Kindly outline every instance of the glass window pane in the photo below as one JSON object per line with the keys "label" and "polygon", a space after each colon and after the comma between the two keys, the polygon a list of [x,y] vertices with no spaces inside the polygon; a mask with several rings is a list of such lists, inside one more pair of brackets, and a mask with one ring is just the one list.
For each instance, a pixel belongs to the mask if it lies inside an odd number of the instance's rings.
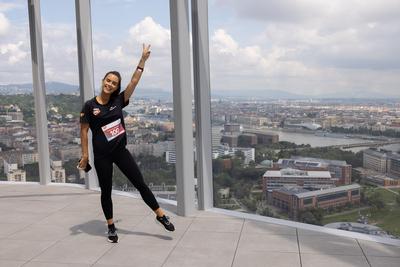
{"label": "glass window pane", "polygon": [[29,33],[28,14],[26,1],[14,1],[11,3],[0,3],[0,118],[0,180],[21,182],[32,181],[39,181],[38,158],[36,138],[35,113],[33,99],[31,58]]}
{"label": "glass window pane", "polygon": [[[127,148],[133,155],[144,177],[145,181],[156,196],[171,199],[176,199],[175,156],[175,143],[172,88],[171,53],[170,40],[169,11],[169,1],[144,1],[139,3],[135,1],[108,1],[94,0],[92,4],[93,41],[94,53],[95,88],[96,96],[100,93],[103,78],[106,73],[113,70],[118,71],[122,76],[121,91],[128,85],[141,57],[143,44],[151,44],[151,56],[147,61],[140,81],[130,99],[129,105],[124,108],[124,113],[127,136]],[[114,169],[113,185],[115,189],[126,191],[137,191],[118,168]]]}
{"label": "glass window pane", "polygon": [[393,5],[391,1],[382,1],[378,12],[373,5],[366,5],[355,2],[334,2],[324,5],[314,2],[293,4],[273,1],[216,1],[209,1],[210,54],[214,193],[214,203],[216,207],[337,228],[343,222],[362,223],[371,225],[365,232],[373,234],[372,226],[378,224],[383,229],[379,234],[385,237],[400,237],[400,231],[393,223],[393,216],[400,216],[400,209],[395,207],[399,200],[397,188],[400,184],[399,159],[400,146],[399,97],[398,85],[400,80],[398,44],[400,28],[399,23],[392,11]]}
{"label": "glass window pane", "polygon": [[[58,183],[73,183],[84,184],[83,176],[76,167],[81,154],[80,141],[79,114],[81,107],[81,102],[79,88],[79,78],[77,52],[77,46],[75,16],[75,1],[71,0],[56,1],[46,0],[41,0],[43,49],[45,70],[48,129],[50,156],[51,181]],[[64,12],[55,12],[61,8]]]}

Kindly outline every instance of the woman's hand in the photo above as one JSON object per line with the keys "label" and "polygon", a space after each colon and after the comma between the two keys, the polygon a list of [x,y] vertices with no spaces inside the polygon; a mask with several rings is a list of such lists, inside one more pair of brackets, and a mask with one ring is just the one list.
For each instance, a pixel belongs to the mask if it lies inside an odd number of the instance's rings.
{"label": "woman's hand", "polygon": [[80,169],[83,169],[83,171],[86,167],[88,163],[88,157],[82,157],[79,162],[77,167]]}
{"label": "woman's hand", "polygon": [[150,49],[151,44],[150,46],[150,44],[148,45],[143,44],[142,57],[142,58],[145,62],[149,57],[151,52]]}

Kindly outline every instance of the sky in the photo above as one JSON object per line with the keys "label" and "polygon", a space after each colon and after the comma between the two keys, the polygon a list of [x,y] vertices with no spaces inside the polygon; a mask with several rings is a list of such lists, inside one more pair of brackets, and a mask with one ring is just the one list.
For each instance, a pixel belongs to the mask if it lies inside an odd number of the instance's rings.
{"label": "sky", "polygon": [[[328,1],[308,0],[209,0],[209,37],[211,90],[243,92],[247,90],[259,91],[261,95],[268,90],[279,90],[301,95],[313,96],[350,97],[375,96],[380,97],[400,97],[400,0],[334,0]],[[140,56],[142,43],[151,43],[152,53],[139,87],[171,90],[172,84],[169,6],[169,0],[91,0],[95,81],[97,88],[108,69],[121,71],[124,85],[129,80]],[[78,72],[74,0],[41,0],[42,29],[46,80],[78,84]],[[0,0],[0,84],[27,83],[32,82],[27,0]]]}

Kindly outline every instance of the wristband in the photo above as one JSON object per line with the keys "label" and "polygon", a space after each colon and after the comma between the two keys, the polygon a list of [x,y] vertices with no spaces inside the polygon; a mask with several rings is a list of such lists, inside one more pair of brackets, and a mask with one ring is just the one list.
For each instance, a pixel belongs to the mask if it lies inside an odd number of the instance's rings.
{"label": "wristband", "polygon": [[145,69],[139,66],[137,66],[137,70],[140,70],[142,73],[144,70]]}

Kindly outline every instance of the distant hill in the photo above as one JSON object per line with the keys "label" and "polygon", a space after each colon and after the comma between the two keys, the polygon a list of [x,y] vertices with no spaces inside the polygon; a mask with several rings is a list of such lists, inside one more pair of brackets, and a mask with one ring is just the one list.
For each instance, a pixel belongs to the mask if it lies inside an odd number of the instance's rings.
{"label": "distant hill", "polygon": [[162,90],[164,89],[146,88],[141,88],[139,85],[138,87],[134,93],[134,97],[142,98],[155,99],[164,100],[162,101],[171,100],[171,102],[173,98],[173,94],[172,91]]}
{"label": "distant hill", "polygon": [[241,91],[234,90],[236,91],[220,90],[212,90],[210,95],[214,98],[221,98],[242,99],[249,99],[253,98],[258,99],[308,99],[308,96],[296,94],[284,91],[276,90],[263,90],[249,89]]}
{"label": "distant hill", "polygon": [[[350,90],[346,95],[340,95],[332,93],[328,93],[317,95],[308,95],[292,93],[288,91],[276,90],[263,90],[257,89],[235,90],[225,90],[211,89],[211,97],[213,98],[246,100],[251,99],[263,100],[274,99],[302,100],[307,99],[378,99],[399,99],[399,96],[387,95],[383,93],[379,93]],[[139,85],[135,92],[135,97],[142,98],[166,100],[173,100],[173,94],[171,90],[168,90],[156,88],[141,88]],[[79,94],[79,86],[58,82],[48,82],[46,85],[46,93],[55,95],[62,94]],[[0,85],[0,95],[29,94],[33,92],[32,88],[32,84],[26,83],[28,84],[16,84]],[[98,93],[98,88],[95,88],[96,93]]]}
{"label": "distant hill", "polygon": [[[67,83],[53,82],[48,82],[45,84],[46,88],[46,93],[49,94],[77,94],[79,91],[79,86],[75,85],[65,84]],[[0,95],[27,94],[29,94],[33,92],[33,87],[31,83],[26,83],[28,84],[16,84],[0,85]]]}

